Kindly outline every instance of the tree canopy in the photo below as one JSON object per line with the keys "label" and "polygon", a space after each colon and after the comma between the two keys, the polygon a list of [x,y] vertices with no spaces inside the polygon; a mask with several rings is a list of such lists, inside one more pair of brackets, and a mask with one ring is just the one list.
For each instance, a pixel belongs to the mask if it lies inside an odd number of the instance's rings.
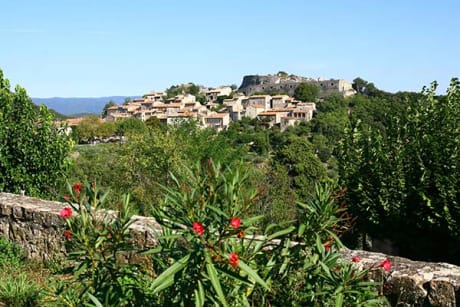
{"label": "tree canopy", "polygon": [[4,78],[2,70],[0,72],[0,191],[16,193],[23,191],[28,195],[40,197],[51,197],[56,191],[57,185],[62,182],[67,163],[66,159],[71,147],[71,142],[64,129],[54,124],[54,115],[44,106],[36,107],[23,88],[18,86],[12,91],[8,80]]}
{"label": "tree canopy", "polygon": [[306,102],[309,101],[315,101],[319,94],[320,90],[320,88],[314,84],[304,82],[299,84],[294,93],[294,97],[298,100]]}
{"label": "tree canopy", "polygon": [[372,236],[390,239],[404,256],[419,259],[439,260],[457,262],[460,251],[460,193],[458,189],[460,182],[460,158],[458,154],[460,147],[460,82],[453,78],[446,97],[435,96],[436,83],[424,91],[417,103],[410,104],[406,113],[388,109],[385,125],[365,124],[359,119],[353,120],[341,147],[339,163],[342,184],[348,188],[347,199],[354,214],[358,216],[357,225],[359,230]]}

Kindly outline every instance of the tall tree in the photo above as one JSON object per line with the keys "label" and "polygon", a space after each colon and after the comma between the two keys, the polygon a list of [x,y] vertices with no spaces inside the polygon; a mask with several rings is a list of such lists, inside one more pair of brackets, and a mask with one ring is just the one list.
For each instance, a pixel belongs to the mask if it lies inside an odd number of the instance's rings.
{"label": "tall tree", "polygon": [[446,97],[435,97],[436,84],[434,82],[430,89],[424,91],[421,99],[409,108],[408,113],[396,114],[387,113],[388,121],[385,128],[363,125],[358,121],[351,127],[349,135],[344,139],[339,161],[342,184],[348,188],[347,198],[351,211],[358,217],[357,224],[360,230],[373,236],[392,240],[402,255],[413,258],[448,261],[459,263],[460,249],[460,171],[460,95],[460,82],[453,78]]}
{"label": "tall tree", "polygon": [[71,148],[71,141],[63,129],[54,124],[52,113],[44,105],[37,108],[22,87],[18,86],[12,91],[8,80],[4,78],[2,70],[0,68],[0,191],[18,193],[22,190],[29,195],[40,197],[51,197],[55,192],[58,186],[63,180],[66,167],[66,159]]}
{"label": "tall tree", "polygon": [[308,101],[315,101],[319,94],[320,90],[320,88],[314,84],[304,82],[299,84],[294,93],[294,97],[298,100],[307,102]]}
{"label": "tall tree", "polygon": [[294,135],[289,135],[284,141],[282,145],[276,150],[273,158],[276,163],[279,163],[285,167],[291,180],[291,186],[295,192],[299,201],[306,201],[311,196],[314,189],[315,184],[326,180],[327,176],[325,168],[319,159],[315,155],[313,146],[305,137],[301,137]]}

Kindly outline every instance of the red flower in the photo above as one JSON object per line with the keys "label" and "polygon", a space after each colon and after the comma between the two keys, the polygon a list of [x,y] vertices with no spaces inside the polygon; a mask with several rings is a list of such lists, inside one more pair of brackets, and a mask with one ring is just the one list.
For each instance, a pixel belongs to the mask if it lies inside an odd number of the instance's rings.
{"label": "red flower", "polygon": [[352,261],[356,263],[360,262],[361,260],[359,256],[354,256],[353,258],[352,256]]}
{"label": "red flower", "polygon": [[238,232],[237,237],[241,239],[242,238],[245,236],[245,232],[242,230]]}
{"label": "red flower", "polygon": [[71,230],[69,230],[71,229],[67,230],[64,232],[64,236],[67,240],[68,239],[71,237]]}
{"label": "red flower", "polygon": [[383,260],[380,264],[380,268],[381,266],[385,271],[389,271],[391,268],[391,262],[387,259]]}
{"label": "red flower", "polygon": [[65,219],[67,219],[71,217],[72,213],[72,209],[68,207],[64,208],[60,211],[60,216],[64,218]]}
{"label": "red flower", "polygon": [[237,217],[233,217],[230,222],[230,224],[234,229],[238,229],[241,225],[241,220]]}
{"label": "red flower", "polygon": [[231,253],[230,255],[229,253],[228,260],[229,258],[229,263],[231,266],[236,267],[238,266],[239,258],[238,254],[236,253]]}
{"label": "red flower", "polygon": [[73,186],[73,191],[78,194],[79,193],[80,193],[82,186],[82,184],[80,183],[75,183]]}
{"label": "red flower", "polygon": [[323,244],[326,251],[330,251],[331,249],[331,245],[330,241],[328,241]]}
{"label": "red flower", "polygon": [[205,227],[199,222],[194,222],[192,226],[193,229],[198,236],[201,236],[204,232]]}

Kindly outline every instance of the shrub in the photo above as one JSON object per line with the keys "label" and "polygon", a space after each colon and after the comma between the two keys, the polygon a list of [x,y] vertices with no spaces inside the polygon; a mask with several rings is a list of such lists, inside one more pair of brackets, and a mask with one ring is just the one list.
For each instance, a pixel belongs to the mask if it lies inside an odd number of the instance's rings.
{"label": "shrub", "polygon": [[151,286],[152,291],[159,294],[160,303],[164,305],[193,305],[200,306],[212,304],[227,305],[269,305],[279,306],[290,305],[327,306],[377,306],[382,303],[376,283],[365,281],[366,271],[358,272],[356,267],[341,260],[337,247],[342,245],[334,232],[343,228],[346,221],[342,217],[343,209],[331,198],[332,188],[317,188],[314,198],[306,204],[299,204],[299,220],[296,225],[285,228],[272,224],[262,231],[254,225],[262,216],[242,218],[259,197],[258,192],[246,185],[248,176],[241,167],[235,170],[224,169],[218,164],[209,163],[185,171],[186,176],[180,179],[173,176],[175,187],[164,187],[167,193],[164,205],[155,212],[155,217],[164,226],[159,247],[148,252],[152,254],[159,274]]}
{"label": "shrub", "polygon": [[309,202],[299,205],[299,220],[288,227],[272,224],[262,230],[256,226],[263,216],[250,216],[251,208],[260,196],[260,191],[248,184],[250,176],[242,163],[236,169],[224,168],[219,164],[209,161],[191,168],[185,167],[178,177],[170,174],[172,184],[162,187],[165,192],[165,202],[153,209],[155,217],[162,227],[157,247],[143,252],[142,257],[151,257],[153,267],[143,271],[139,265],[124,261],[127,254],[138,251],[131,243],[129,205],[129,196],[120,204],[118,213],[101,213],[98,209],[104,206],[108,193],[101,195],[94,185],[76,185],[70,187],[69,206],[61,210],[61,215],[67,222],[67,228],[64,233],[69,249],[67,263],[71,276],[56,283],[55,288],[61,303],[74,306],[92,303],[97,305],[120,306],[154,305],[167,306],[203,306],[207,305],[236,306],[282,306],[286,305],[327,306],[376,306],[382,304],[378,284],[366,281],[367,271],[359,271],[354,264],[340,259],[338,251],[341,244],[335,232],[342,231],[347,221],[343,216],[344,208],[340,207],[332,196],[332,187],[316,187],[316,193]]}
{"label": "shrub", "polygon": [[402,256],[433,261],[447,261],[458,264],[460,257],[460,193],[458,187],[460,183],[460,155],[458,155],[460,140],[460,83],[458,79],[452,79],[446,96],[436,97],[436,86],[435,82],[419,96],[418,101],[409,107],[406,112],[396,112],[388,115],[386,128],[368,127],[360,121],[355,122],[341,145],[339,159],[341,183],[349,189],[346,195],[352,213],[358,217],[357,221],[358,231],[375,238],[391,240]]}
{"label": "shrub", "polygon": [[25,253],[19,245],[10,242],[4,238],[0,238],[0,269],[4,267],[18,266],[22,263],[25,258]]}
{"label": "shrub", "polygon": [[129,207],[129,195],[125,197],[118,207],[118,212],[103,211],[99,210],[104,207],[109,192],[102,195],[94,184],[88,185],[75,184],[73,188],[69,186],[70,197],[66,197],[69,205],[61,211],[61,217],[66,219],[67,227],[63,235],[66,240],[66,247],[68,251],[66,262],[68,266],[68,270],[72,275],[66,286],[61,283],[57,285],[57,293],[63,301],[71,301],[81,303],[89,300],[100,303],[106,306],[127,306],[145,304],[150,300],[144,291],[145,287],[143,283],[148,279],[148,275],[141,272],[138,265],[126,261],[127,257],[134,252],[134,248],[129,228],[132,223]]}

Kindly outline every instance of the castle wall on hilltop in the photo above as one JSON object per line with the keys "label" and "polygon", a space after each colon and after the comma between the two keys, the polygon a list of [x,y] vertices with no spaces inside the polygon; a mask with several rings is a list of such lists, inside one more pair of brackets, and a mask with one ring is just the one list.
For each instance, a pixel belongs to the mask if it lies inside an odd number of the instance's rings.
{"label": "castle wall on hilltop", "polygon": [[248,96],[249,96],[255,93],[277,93],[281,92],[286,93],[292,97],[298,85],[304,82],[314,84],[320,88],[320,98],[334,93],[338,93],[347,96],[353,95],[355,92],[352,87],[351,83],[345,80],[337,79],[317,79],[294,76],[283,77],[276,75],[268,75],[264,76],[254,75],[243,76],[242,83],[238,90]]}

